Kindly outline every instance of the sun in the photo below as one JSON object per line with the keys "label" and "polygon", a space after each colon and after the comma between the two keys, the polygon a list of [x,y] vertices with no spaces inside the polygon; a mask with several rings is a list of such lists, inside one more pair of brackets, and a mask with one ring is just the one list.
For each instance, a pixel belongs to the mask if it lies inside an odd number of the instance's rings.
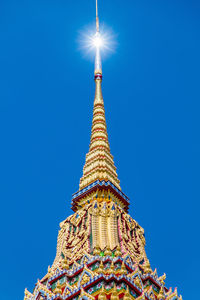
{"label": "sun", "polygon": [[102,37],[98,31],[94,36],[92,40],[92,42],[94,46],[94,47],[99,48],[103,47],[104,45],[104,41]]}
{"label": "sun", "polygon": [[78,38],[77,40],[79,47],[78,47],[84,55],[92,57],[96,53],[96,49],[100,49],[101,50],[101,54],[105,57],[106,56],[110,53],[115,52],[116,49],[118,44],[117,43],[117,37],[110,28],[103,26],[102,27],[100,32],[96,32],[95,27],[96,26],[89,26],[79,32]]}

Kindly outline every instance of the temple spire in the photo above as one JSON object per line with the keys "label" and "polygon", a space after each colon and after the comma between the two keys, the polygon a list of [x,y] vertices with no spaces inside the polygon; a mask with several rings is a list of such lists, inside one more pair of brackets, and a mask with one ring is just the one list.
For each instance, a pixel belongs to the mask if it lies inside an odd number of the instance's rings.
{"label": "temple spire", "polygon": [[99,23],[98,10],[98,0],[96,0],[96,32],[99,32]]}
{"label": "temple spire", "polygon": [[101,42],[101,37],[99,29],[99,22],[97,0],[96,1],[96,33],[94,38],[95,40],[96,53],[95,58],[95,70],[94,74],[95,86],[95,94],[93,111],[92,130],[90,142],[89,152],[86,156],[86,161],[83,170],[83,175],[80,181],[79,189],[82,189],[97,180],[103,180],[112,182],[118,189],[121,189],[119,184],[120,182],[117,175],[116,168],[114,164],[113,157],[110,152],[105,115],[104,103],[102,93],[102,67],[100,54]]}
{"label": "temple spire", "polygon": [[96,48],[95,63],[95,75],[101,74],[102,76],[102,68],[100,52],[100,48],[102,40],[101,37],[99,29],[99,25],[98,8],[98,1],[96,0],[96,33],[94,39],[94,43]]}

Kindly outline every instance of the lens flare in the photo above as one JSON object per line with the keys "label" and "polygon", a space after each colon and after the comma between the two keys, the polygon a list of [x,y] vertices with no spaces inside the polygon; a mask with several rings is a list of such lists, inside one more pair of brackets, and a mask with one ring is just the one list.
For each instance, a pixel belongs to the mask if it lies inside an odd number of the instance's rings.
{"label": "lens flare", "polygon": [[96,48],[100,48],[103,47],[104,42],[103,39],[100,34],[95,34],[94,38],[93,39],[93,43]]}
{"label": "lens flare", "polygon": [[116,35],[113,34],[112,30],[107,28],[103,25],[100,29],[100,32],[96,32],[95,27],[96,26],[93,26],[87,27],[79,32],[78,40],[79,48],[83,54],[84,56],[88,56],[92,58],[95,53],[97,48],[101,49],[101,54],[105,57],[107,56],[109,52],[115,52],[115,51],[117,44],[116,39]]}

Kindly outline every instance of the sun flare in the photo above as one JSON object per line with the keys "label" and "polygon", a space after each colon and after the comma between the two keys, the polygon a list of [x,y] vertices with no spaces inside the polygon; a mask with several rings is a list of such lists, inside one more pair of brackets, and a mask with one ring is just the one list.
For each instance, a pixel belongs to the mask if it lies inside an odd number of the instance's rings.
{"label": "sun flare", "polygon": [[94,47],[99,48],[103,47],[104,45],[104,41],[100,34],[101,33],[96,33],[94,37],[93,38],[92,42],[93,42]]}
{"label": "sun flare", "polygon": [[103,56],[108,56],[106,55],[110,52],[115,52],[117,44],[116,37],[110,29],[104,28],[99,32],[95,32],[94,28],[93,30],[86,28],[87,29],[81,31],[78,38],[79,49],[86,55],[93,53],[93,55],[98,47],[101,51],[101,54],[103,54]]}

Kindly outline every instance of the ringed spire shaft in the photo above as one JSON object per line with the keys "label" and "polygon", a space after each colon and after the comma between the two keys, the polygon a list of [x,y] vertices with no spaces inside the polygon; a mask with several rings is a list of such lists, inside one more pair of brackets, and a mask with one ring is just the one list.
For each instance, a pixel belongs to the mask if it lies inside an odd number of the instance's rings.
{"label": "ringed spire shaft", "polygon": [[[113,157],[110,152],[110,147],[108,139],[107,129],[105,115],[104,103],[102,93],[102,67],[100,53],[100,43],[96,43],[95,68],[94,76],[95,84],[95,94],[93,112],[93,116],[91,137],[90,142],[89,151],[86,156],[85,164],[83,170],[83,175],[80,181],[79,190],[83,189],[84,187],[89,185],[97,180],[103,180],[112,182],[120,191],[120,182],[116,172],[116,168],[114,164]],[[97,0],[96,1],[96,31],[95,38],[100,39],[99,25],[98,10],[98,4]]]}

